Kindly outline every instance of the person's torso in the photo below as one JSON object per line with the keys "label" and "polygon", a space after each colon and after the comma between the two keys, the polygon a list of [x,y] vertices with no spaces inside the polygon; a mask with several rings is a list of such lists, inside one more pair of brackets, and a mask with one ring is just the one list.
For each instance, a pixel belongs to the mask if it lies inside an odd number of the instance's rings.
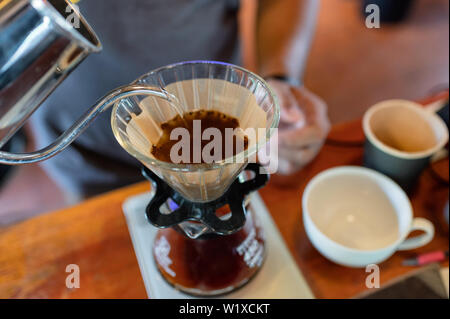
{"label": "person's torso", "polygon": [[132,67],[141,64],[145,69],[134,69],[128,72],[134,73],[135,77],[154,68],[182,60],[209,59],[224,60],[237,62],[237,13],[239,0],[93,0],[83,0],[80,7],[103,43],[105,56],[109,54],[125,65]]}

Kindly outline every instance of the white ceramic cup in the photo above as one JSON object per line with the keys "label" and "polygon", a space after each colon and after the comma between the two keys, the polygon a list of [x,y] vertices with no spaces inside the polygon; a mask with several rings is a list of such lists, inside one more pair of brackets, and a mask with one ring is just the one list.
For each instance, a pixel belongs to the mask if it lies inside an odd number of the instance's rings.
{"label": "white ceramic cup", "polygon": [[[406,194],[396,183],[386,176],[367,168],[352,166],[343,166],[324,171],[313,178],[307,186],[304,192],[302,201],[304,226],[308,237],[315,248],[325,257],[338,264],[351,267],[364,267],[370,264],[380,263],[388,258],[398,250],[408,250],[423,246],[430,242],[434,236],[434,228],[431,222],[423,218],[413,218],[412,206]],[[421,230],[425,233],[412,238],[405,239],[414,230]]]}

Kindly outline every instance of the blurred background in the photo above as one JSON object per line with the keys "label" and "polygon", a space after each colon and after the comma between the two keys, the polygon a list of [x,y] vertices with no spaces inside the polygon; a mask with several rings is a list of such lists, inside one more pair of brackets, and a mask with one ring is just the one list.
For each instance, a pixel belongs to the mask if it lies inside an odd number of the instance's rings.
{"label": "blurred background", "polygon": [[[365,18],[362,13],[362,0],[322,0],[318,23],[307,66],[304,81],[306,86],[325,100],[328,105],[330,118],[333,124],[347,121],[360,117],[368,107],[381,100],[396,98],[415,100],[422,99],[448,88],[449,76],[449,0],[413,0],[411,9],[403,20],[396,23],[382,23],[381,29],[368,29],[365,25]],[[4,173],[0,167],[0,206],[0,228],[36,215],[64,207],[72,203],[66,201],[63,193],[45,174],[36,164],[11,169]],[[244,49],[243,64],[251,69],[255,66],[253,37],[254,31],[251,26],[242,31]],[[257,0],[242,0],[241,19],[254,20],[254,10]],[[33,140],[25,127],[25,136],[23,145],[26,150],[34,150]]]}

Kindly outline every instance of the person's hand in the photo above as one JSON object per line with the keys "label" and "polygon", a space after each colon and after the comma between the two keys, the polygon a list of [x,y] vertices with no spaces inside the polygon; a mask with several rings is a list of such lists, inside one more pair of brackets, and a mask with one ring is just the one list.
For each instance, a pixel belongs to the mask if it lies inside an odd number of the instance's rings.
{"label": "person's hand", "polygon": [[278,97],[280,105],[280,123],[278,133],[278,168],[277,173],[284,175],[292,174],[298,171],[314,159],[322,147],[330,128],[330,123],[327,114],[327,105],[323,100],[308,90],[304,87],[296,87],[291,85],[286,82],[278,80],[268,80],[269,85],[273,88]]}

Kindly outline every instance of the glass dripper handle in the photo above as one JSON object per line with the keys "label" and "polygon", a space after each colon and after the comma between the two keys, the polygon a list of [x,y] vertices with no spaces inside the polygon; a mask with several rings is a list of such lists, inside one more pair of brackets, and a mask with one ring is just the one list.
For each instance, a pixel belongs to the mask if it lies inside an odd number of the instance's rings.
{"label": "glass dripper handle", "polygon": [[120,87],[110,92],[98,101],[53,143],[46,147],[40,150],[28,153],[21,153],[19,154],[0,151],[0,164],[11,165],[18,165],[32,163],[42,161],[52,157],[62,151],[67,147],[80,135],[88,128],[97,117],[111,106],[122,99],[132,96],[141,95],[150,95],[171,101],[166,93],[157,89],[151,87],[135,84],[137,85],[129,85]]}

